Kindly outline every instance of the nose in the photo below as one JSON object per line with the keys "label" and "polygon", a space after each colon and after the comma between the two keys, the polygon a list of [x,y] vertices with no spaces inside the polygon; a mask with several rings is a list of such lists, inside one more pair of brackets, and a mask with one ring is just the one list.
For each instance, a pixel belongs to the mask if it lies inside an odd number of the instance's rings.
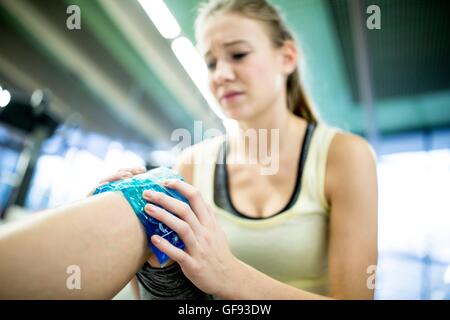
{"label": "nose", "polygon": [[226,61],[222,60],[217,60],[216,65],[213,76],[214,82],[216,82],[216,84],[220,84],[227,81],[233,80],[235,77],[234,71],[232,66],[231,65],[231,64]]}

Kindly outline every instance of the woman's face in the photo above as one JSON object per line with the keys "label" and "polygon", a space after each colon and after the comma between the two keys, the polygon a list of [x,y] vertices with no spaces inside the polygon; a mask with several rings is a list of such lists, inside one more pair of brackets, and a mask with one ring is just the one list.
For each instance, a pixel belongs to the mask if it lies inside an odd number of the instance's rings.
{"label": "woman's face", "polygon": [[224,14],[218,13],[207,18],[198,34],[198,46],[209,68],[208,79],[209,87],[223,109],[225,115],[236,120],[250,120],[270,108],[281,103],[286,107],[285,83],[287,75],[295,69],[295,63],[286,58],[285,50],[274,48],[269,36],[269,32],[262,23],[238,14]]}

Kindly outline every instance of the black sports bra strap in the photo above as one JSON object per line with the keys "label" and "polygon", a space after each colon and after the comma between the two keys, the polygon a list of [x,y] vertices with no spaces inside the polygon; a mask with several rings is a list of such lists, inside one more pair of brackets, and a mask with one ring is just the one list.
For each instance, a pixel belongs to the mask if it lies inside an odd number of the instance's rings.
{"label": "black sports bra strap", "polygon": [[[238,211],[233,204],[229,190],[229,180],[226,165],[226,160],[228,148],[229,148],[228,141],[225,139],[220,147],[214,175],[214,201],[221,208],[231,212],[235,215],[249,219],[267,219],[264,216],[263,218],[257,217],[250,217]],[[301,190],[301,184],[304,167],[306,161],[309,148],[316,124],[312,123],[308,123],[302,144],[300,158],[298,164],[297,176],[294,191],[285,207],[281,210],[273,215],[267,217],[270,218],[291,208],[297,200]]]}

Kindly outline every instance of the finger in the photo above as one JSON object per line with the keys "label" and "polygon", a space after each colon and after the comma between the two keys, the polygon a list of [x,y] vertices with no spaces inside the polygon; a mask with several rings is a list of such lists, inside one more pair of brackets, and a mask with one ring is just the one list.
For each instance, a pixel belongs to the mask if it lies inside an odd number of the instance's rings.
{"label": "finger", "polygon": [[116,174],[116,175],[119,179],[123,179],[130,178],[135,175],[129,170],[125,169],[120,169]]}
{"label": "finger", "polygon": [[133,167],[126,169],[122,169],[125,171],[127,171],[135,175],[139,174],[144,173],[148,170],[145,169],[147,168],[143,166],[139,166],[137,167]]}
{"label": "finger", "polygon": [[135,175],[147,172],[145,167],[131,167],[129,168],[124,168],[120,169],[113,175],[109,176],[105,178],[100,181],[102,183],[107,182],[111,182],[123,179],[131,178]]}
{"label": "finger", "polygon": [[128,172],[124,171],[119,171],[115,174],[102,179],[100,182],[100,184],[102,184],[112,182],[119,180],[130,178],[132,177],[132,174]]}
{"label": "finger", "polygon": [[197,232],[200,226],[200,223],[197,218],[195,214],[191,209],[189,205],[182,201],[169,196],[161,192],[156,192],[151,190],[147,190],[143,192],[143,198],[148,201],[152,203],[157,204],[167,210],[171,212],[187,223],[192,227],[195,232]]}
{"label": "finger", "polygon": [[144,208],[145,212],[152,217],[160,222],[164,223],[168,227],[177,233],[181,238],[189,250],[193,250],[197,247],[197,242],[194,234],[189,224],[163,209],[151,204],[147,204]]}
{"label": "finger", "polygon": [[170,242],[160,236],[154,235],[151,238],[152,243],[160,250],[166,254],[169,258],[177,262],[181,266],[187,263],[191,259],[187,253],[171,244]]}
{"label": "finger", "polygon": [[181,194],[188,200],[192,210],[196,215],[201,224],[205,225],[210,222],[210,215],[209,210],[200,193],[196,188],[189,184],[180,180],[173,179],[167,180],[162,182],[161,184],[166,187],[177,190]]}
{"label": "finger", "polygon": [[119,180],[130,178],[134,176],[135,175],[141,174],[146,172],[146,168],[143,166],[139,166],[137,167],[133,167],[121,169],[117,171],[114,175],[111,175],[100,180],[98,185],[92,190],[88,194],[89,197],[93,194],[97,187],[101,186],[101,185]]}

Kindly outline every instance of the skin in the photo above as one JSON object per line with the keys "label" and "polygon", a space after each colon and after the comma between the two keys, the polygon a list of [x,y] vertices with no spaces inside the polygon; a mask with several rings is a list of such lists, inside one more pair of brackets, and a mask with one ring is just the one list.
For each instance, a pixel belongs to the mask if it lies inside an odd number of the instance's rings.
{"label": "skin", "polygon": [[[377,263],[377,182],[375,157],[370,145],[363,139],[353,134],[337,133],[333,139],[329,148],[326,168],[325,195],[330,207],[329,234],[329,266],[330,296],[320,296],[287,285],[269,277],[234,257],[211,208],[192,185],[194,147],[186,150],[175,168],[183,175],[187,183],[172,181],[165,186],[179,190],[189,201],[192,208],[177,200],[154,192],[144,192],[144,198],[163,207],[148,205],[145,212],[165,223],[179,234],[187,246],[186,251],[180,250],[159,237],[152,237],[153,243],[173,260],[178,262],[186,276],[198,287],[204,291],[226,299],[373,299],[373,290],[368,288],[368,268]],[[306,121],[289,112],[286,103],[285,83],[288,75],[295,69],[297,62],[297,52],[292,42],[286,42],[282,48],[274,48],[271,44],[267,30],[260,22],[235,14],[215,14],[213,19],[207,19],[198,35],[200,51],[204,52],[209,69],[209,83],[211,90],[220,103],[226,115],[238,121],[241,129],[280,129],[280,168],[285,168],[270,176],[259,175],[256,171],[263,159],[257,158],[257,164],[229,164],[230,189],[233,202],[242,213],[253,217],[267,217],[284,206],[293,190],[295,177],[292,173],[298,161],[299,154],[293,154],[291,150],[300,150],[300,142],[303,138]],[[231,138],[230,156],[237,155],[248,157],[245,150],[236,147],[242,138],[239,134]],[[228,90],[237,90],[245,93],[232,100],[223,100],[221,95]],[[162,208],[174,212],[174,216]]]}
{"label": "skin", "polygon": [[[87,198],[67,205],[37,213],[27,219],[5,225],[0,231],[0,299],[111,299],[127,284],[150,256],[147,240],[143,227],[125,198],[118,192],[110,192]],[[69,290],[66,283],[74,273],[67,273],[69,266],[78,265],[80,273],[80,289]]]}
{"label": "skin", "polygon": [[[186,197],[191,206],[158,192],[144,191],[143,198],[162,207],[150,204],[145,207],[146,213],[156,218],[178,233],[186,245],[186,251],[180,250],[158,236],[152,236],[151,241],[174,261],[179,263],[185,275],[201,290],[224,299],[372,299],[374,294],[366,285],[368,279],[367,268],[377,262],[377,193],[376,164],[372,150],[364,139],[350,134],[337,134],[332,141],[328,154],[324,192],[330,205],[329,246],[329,258],[330,296],[320,296],[287,285],[269,277],[234,257],[212,209],[203,199],[199,191],[192,186],[194,148],[186,150],[175,168],[184,176],[187,182],[167,181],[164,186],[177,190]],[[43,299],[66,299],[70,298],[101,299],[111,298],[129,282],[145,261],[151,257],[143,227],[125,199],[120,193],[112,192],[95,196],[64,206],[42,212],[29,219],[8,225],[0,231],[0,275],[1,279],[0,298]],[[241,89],[246,93],[238,99],[221,103],[225,113],[237,119],[241,128],[280,129],[280,157],[286,165],[297,163],[298,154],[294,156],[292,152],[302,138],[305,121],[288,112],[285,100],[277,96],[285,94],[279,85],[280,78],[283,82],[296,64],[297,53],[291,42],[277,50],[269,46],[267,30],[258,22],[236,15],[219,15],[204,24],[199,46],[211,51],[218,67],[210,70],[210,87],[218,100],[224,88]],[[271,190],[276,189],[281,181],[292,187],[292,177],[281,169],[274,177],[257,175],[245,164],[231,164],[230,177],[233,200],[248,216],[267,216],[285,203],[285,194],[272,195]],[[238,61],[231,59],[223,42],[233,37],[250,41],[255,54]],[[83,280],[81,290],[67,290],[67,266],[80,265]],[[235,147],[242,137],[238,135],[232,139],[230,154],[246,151]],[[122,179],[138,173],[131,169],[120,173]],[[245,188],[251,178],[252,188]],[[256,198],[259,193],[265,197]]]}

